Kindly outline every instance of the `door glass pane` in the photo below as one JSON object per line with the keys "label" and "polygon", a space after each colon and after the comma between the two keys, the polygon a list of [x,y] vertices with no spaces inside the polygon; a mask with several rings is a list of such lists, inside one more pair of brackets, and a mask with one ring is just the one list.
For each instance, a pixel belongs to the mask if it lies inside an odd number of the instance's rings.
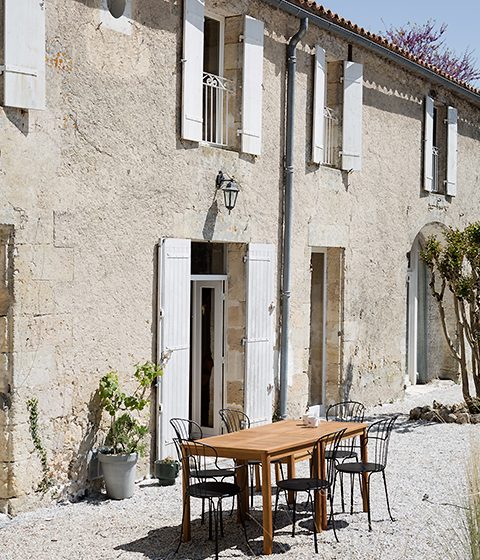
{"label": "door glass pane", "polygon": [[219,61],[220,57],[220,22],[206,17],[204,24],[204,71],[218,76],[220,73]]}
{"label": "door glass pane", "polygon": [[201,291],[201,404],[201,426],[206,427],[213,428],[214,418],[214,393],[215,389],[214,382],[214,342],[215,338],[214,325],[214,288],[202,288]]}

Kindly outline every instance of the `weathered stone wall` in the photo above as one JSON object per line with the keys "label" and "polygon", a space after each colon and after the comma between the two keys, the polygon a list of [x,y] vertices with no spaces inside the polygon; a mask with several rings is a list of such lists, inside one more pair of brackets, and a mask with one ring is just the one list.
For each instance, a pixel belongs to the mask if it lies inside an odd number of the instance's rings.
{"label": "weathered stone wall", "polygon": [[[181,66],[181,2],[149,0],[132,4],[131,34],[123,34],[101,25],[100,0],[51,0],[47,4],[47,111],[30,113],[6,108],[0,111],[2,138],[0,188],[5,202],[0,208],[0,222],[15,227],[13,330],[13,377],[9,394],[8,430],[2,414],[1,437],[9,441],[8,463],[3,461],[0,504],[13,512],[36,503],[42,496],[34,492],[42,475],[29,432],[26,401],[34,395],[39,401],[41,433],[57,488],[71,493],[84,488],[87,452],[96,441],[99,421],[94,395],[100,376],[112,367],[130,373],[132,364],[154,357],[155,248],[160,236],[239,243],[267,242],[279,245],[282,179],[286,43],[299,27],[297,20],[256,0],[208,1],[207,7],[229,17],[247,12],[266,22],[264,59],[263,150],[259,157],[180,140]],[[350,174],[309,164],[314,44],[323,44],[331,61],[347,58],[347,43],[312,26],[299,48],[297,85],[291,343],[289,414],[296,415],[304,411],[308,387],[311,248],[328,248],[342,255],[340,322],[339,378],[349,387],[347,396],[368,402],[387,400],[402,393],[405,368],[406,255],[422,225],[434,221],[462,226],[479,215],[477,171],[480,137],[479,109],[437,87],[439,98],[450,99],[459,109],[459,150],[458,197],[445,202],[442,197],[425,196],[421,188],[423,100],[431,85],[360,48],[353,47],[353,59],[364,62],[363,171]],[[229,216],[215,190],[215,177],[220,168],[236,177],[242,187],[236,208]],[[335,398],[340,388],[328,387],[329,398]]]}

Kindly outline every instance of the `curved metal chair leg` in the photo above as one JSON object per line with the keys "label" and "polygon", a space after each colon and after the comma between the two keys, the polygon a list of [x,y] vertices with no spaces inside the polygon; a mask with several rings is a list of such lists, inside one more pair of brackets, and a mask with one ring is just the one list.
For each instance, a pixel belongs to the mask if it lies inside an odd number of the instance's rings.
{"label": "curved metal chair leg", "polygon": [[351,503],[350,514],[353,515],[354,495],[354,490],[355,476],[354,474],[350,474],[350,499]]}
{"label": "curved metal chair leg", "polygon": [[311,504],[312,515],[313,527],[314,541],[315,553],[318,553],[318,541],[316,525],[315,513],[316,507],[316,492],[314,492],[314,496],[312,500],[311,496],[309,491],[308,496],[310,500]]}
{"label": "curved metal chair leg", "polygon": [[214,520],[215,524],[215,556],[216,560],[218,560],[218,512],[214,505],[213,500],[210,500],[211,502],[210,506],[213,511]]}
{"label": "curved metal chair leg", "polygon": [[366,492],[367,496],[368,512],[368,519],[369,531],[372,531],[371,521],[371,517],[370,496],[370,479],[371,473],[369,473],[366,480]]}
{"label": "curved metal chair leg", "polygon": [[224,533],[223,516],[222,503],[222,499],[220,498],[217,503],[218,505],[218,509],[217,513],[220,517],[220,533],[222,537],[224,537]]}
{"label": "curved metal chair leg", "polygon": [[212,501],[209,497],[208,502],[209,500],[209,540],[213,540],[212,525]]}
{"label": "curved metal chair leg", "polygon": [[389,502],[388,491],[387,487],[385,471],[383,469],[382,471],[383,479],[385,491],[387,507],[388,511],[391,521],[395,521],[391,513]]}
{"label": "curved metal chair leg", "polygon": [[295,535],[295,531],[296,515],[296,502],[297,494],[298,493],[294,492],[293,503],[293,509],[292,528],[292,537],[296,536]]}
{"label": "curved metal chair leg", "polygon": [[202,508],[201,521],[201,525],[204,525],[205,505],[205,500],[203,497],[202,502]]}
{"label": "curved metal chair leg", "polygon": [[[340,473],[340,487],[341,497],[342,513],[345,513],[345,508],[344,493],[343,474],[344,473]],[[337,473],[336,471],[335,475],[335,479],[336,479]]]}

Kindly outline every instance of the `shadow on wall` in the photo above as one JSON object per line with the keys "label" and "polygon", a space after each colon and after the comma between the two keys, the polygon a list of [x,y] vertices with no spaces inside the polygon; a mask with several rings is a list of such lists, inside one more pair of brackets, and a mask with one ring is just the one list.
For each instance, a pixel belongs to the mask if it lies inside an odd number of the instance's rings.
{"label": "shadow on wall", "polygon": [[350,400],[350,395],[353,383],[353,365],[351,359],[350,359],[345,369],[345,374],[342,385],[341,390],[340,396],[341,400],[348,401]]}
{"label": "shadow on wall", "polygon": [[82,439],[79,444],[77,452],[72,459],[69,465],[68,473],[69,479],[73,484],[78,483],[83,487],[84,483],[87,479],[87,457],[89,453],[95,446],[101,420],[103,408],[101,403],[98,388],[91,396],[88,405],[88,412],[86,429]]}

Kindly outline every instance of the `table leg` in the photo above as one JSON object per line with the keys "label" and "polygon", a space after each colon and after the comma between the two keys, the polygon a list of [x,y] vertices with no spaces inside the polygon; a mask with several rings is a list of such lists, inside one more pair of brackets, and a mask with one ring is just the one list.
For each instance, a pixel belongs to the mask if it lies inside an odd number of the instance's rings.
{"label": "table leg", "polygon": [[268,555],[272,554],[273,546],[273,536],[272,513],[271,479],[271,463],[269,455],[263,457],[262,462],[262,483],[263,515],[263,544],[264,554]]}
{"label": "table leg", "polygon": [[257,491],[257,492],[261,490],[260,473],[260,465],[256,464],[258,465],[255,465],[255,491]]}
{"label": "table leg", "polygon": [[182,531],[183,537],[183,541],[186,542],[191,540],[191,518],[190,501],[190,497],[187,493],[187,487],[189,479],[190,474],[189,463],[188,459],[183,461],[182,474],[183,505],[184,510],[183,513],[183,527]]}
{"label": "table leg", "polygon": [[[291,479],[295,478],[296,472],[296,467],[295,456],[291,455],[287,457],[287,478]],[[295,492],[289,491],[288,494],[288,503],[293,505],[295,497]]]}
{"label": "table leg", "polygon": [[[364,472],[366,473],[362,473],[362,491],[363,511],[368,513],[368,495],[367,491],[368,479],[368,473]],[[361,458],[363,463],[368,462],[368,450],[366,433],[366,429],[360,434]]]}
{"label": "table leg", "polygon": [[239,468],[236,475],[237,479],[237,483],[241,490],[241,492],[238,498],[238,518],[240,522],[242,514],[245,518],[249,510],[249,504],[248,481],[248,467],[246,461],[237,460],[236,462],[238,466],[242,466],[244,468]]}

